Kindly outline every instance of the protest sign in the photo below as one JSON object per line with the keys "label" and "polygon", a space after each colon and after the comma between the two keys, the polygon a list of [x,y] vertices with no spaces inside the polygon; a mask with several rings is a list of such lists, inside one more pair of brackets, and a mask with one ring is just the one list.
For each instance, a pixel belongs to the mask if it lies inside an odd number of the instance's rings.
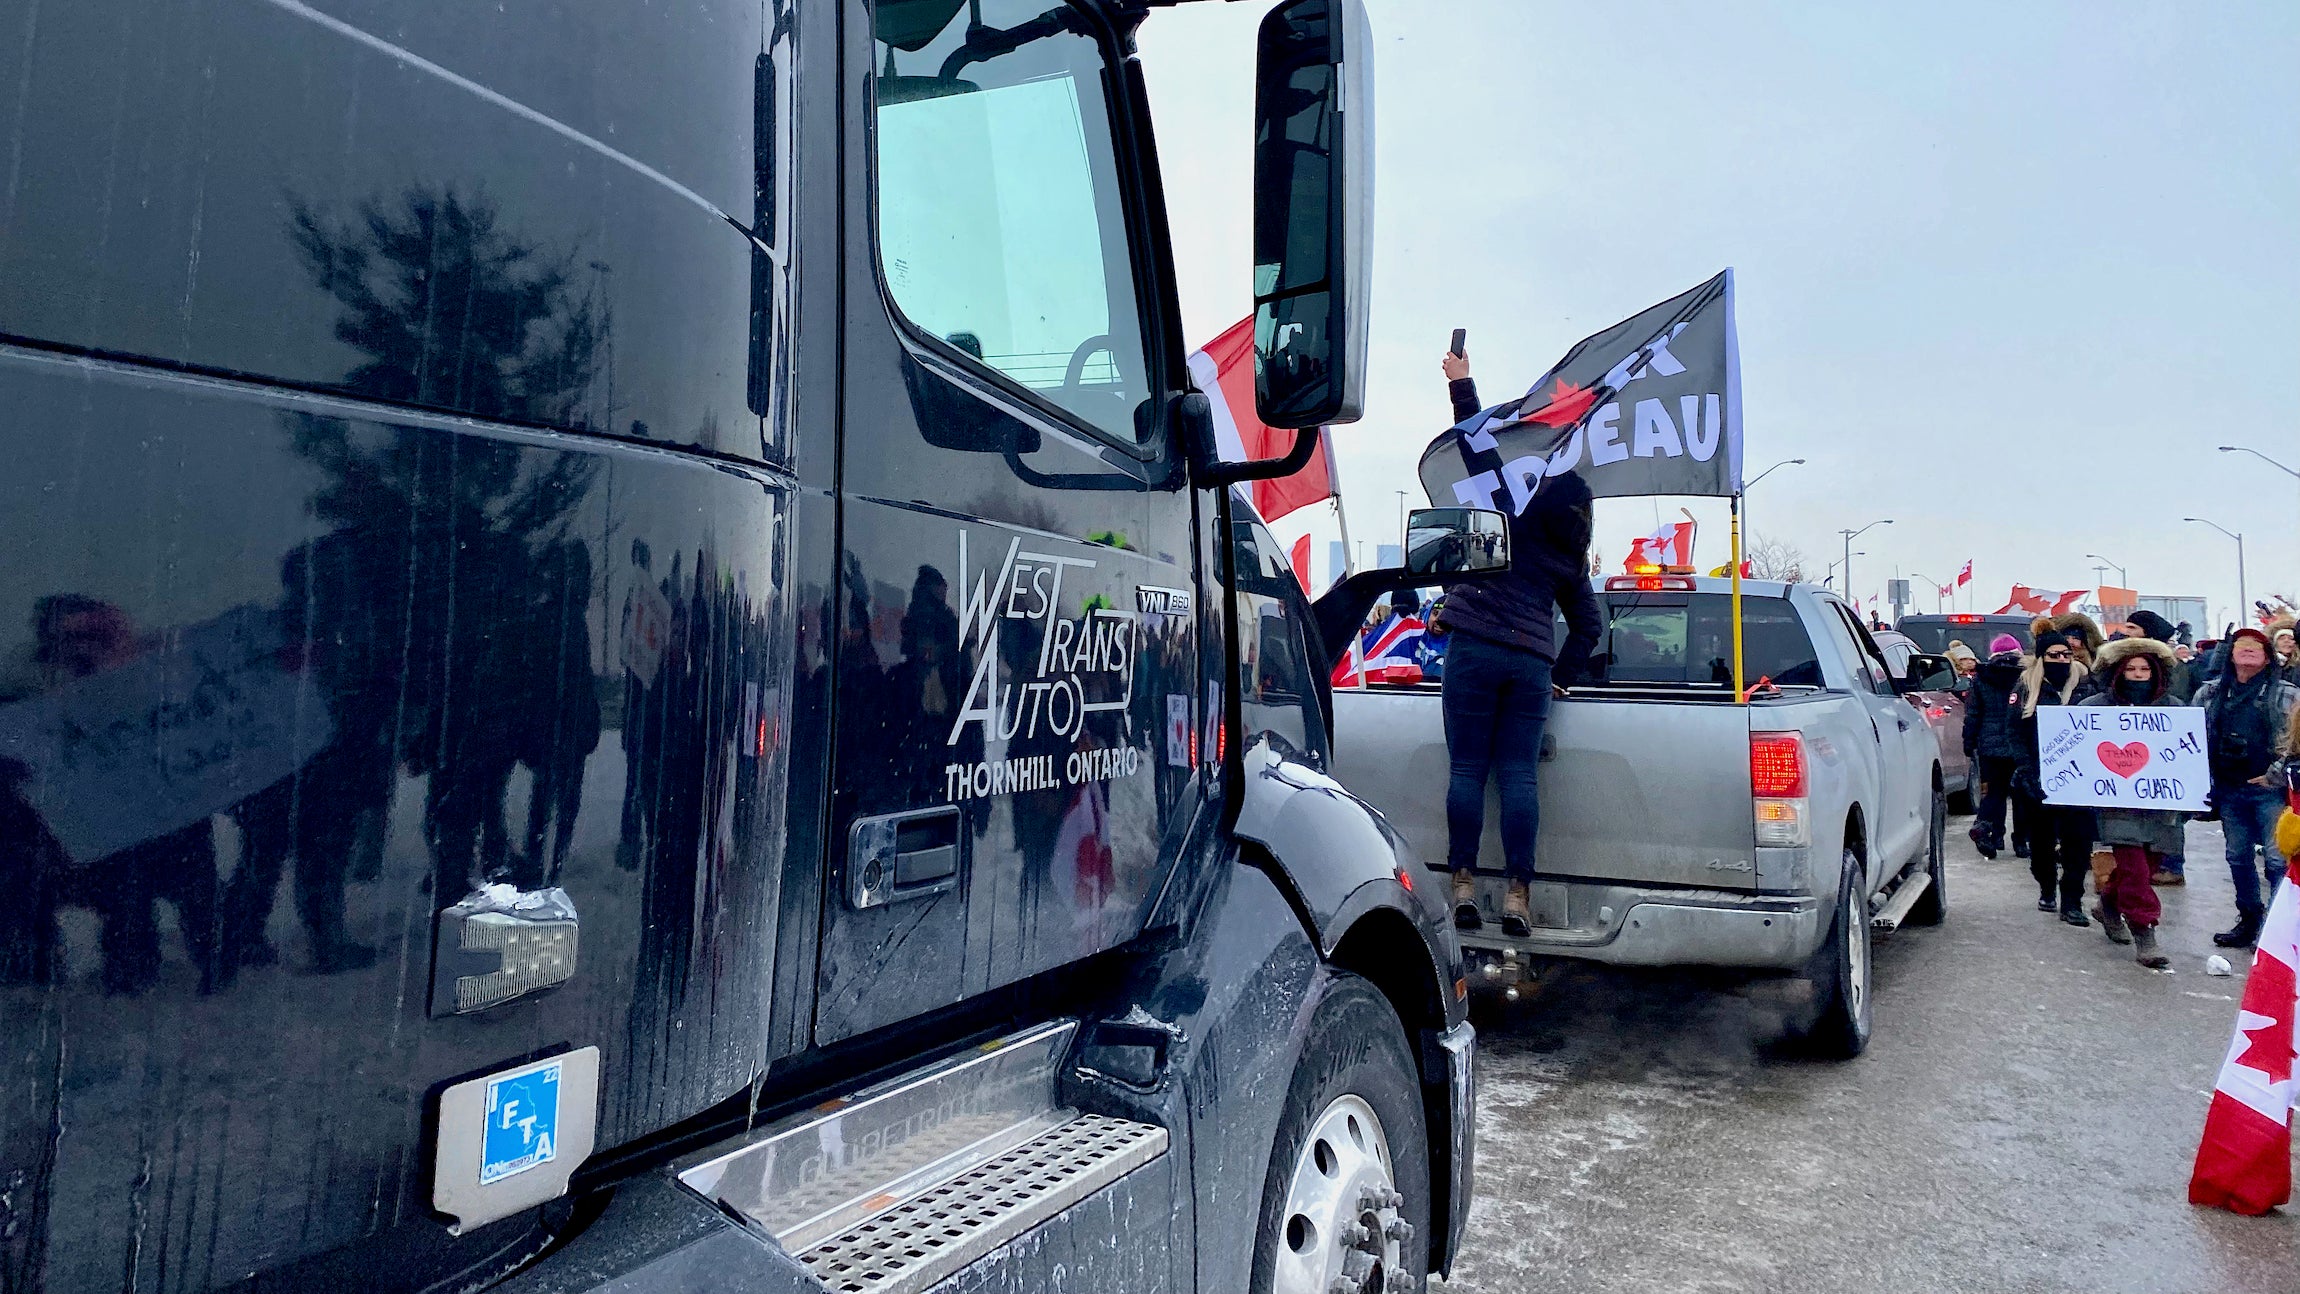
{"label": "protest sign", "polygon": [[2064,706],[2038,709],[2039,780],[2047,802],[2055,805],[2146,810],[2204,811],[2210,779],[2204,732],[2204,710],[2194,707]]}
{"label": "protest sign", "polygon": [[84,866],[222,811],[294,772],[327,745],[335,732],[326,705],[300,674],[283,669],[278,656],[286,642],[275,614],[259,606],[242,606],[170,634],[164,650],[151,649],[113,667],[0,709],[0,758],[19,762],[28,775],[20,790],[74,863]]}

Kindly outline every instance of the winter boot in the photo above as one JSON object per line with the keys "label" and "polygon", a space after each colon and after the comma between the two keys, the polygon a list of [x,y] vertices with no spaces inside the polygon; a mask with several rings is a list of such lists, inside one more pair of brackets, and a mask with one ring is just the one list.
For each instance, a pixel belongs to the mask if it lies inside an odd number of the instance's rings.
{"label": "winter boot", "polygon": [[2040,912],[2052,913],[2060,911],[2060,906],[2056,891],[2052,888],[2048,887],[2041,891],[2037,903],[2037,907]]}
{"label": "winter boot", "polygon": [[2138,964],[2148,969],[2164,969],[2170,966],[2170,959],[2158,949],[2153,926],[2132,925],[2130,929],[2135,952],[2135,959]]}
{"label": "winter boot", "polygon": [[2032,853],[2029,841],[2025,838],[2016,836],[2012,843],[2012,850],[2016,858],[2025,859],[2030,858]]}
{"label": "winter boot", "polygon": [[1508,883],[1503,903],[1502,929],[1505,935],[1518,938],[1529,937],[1531,932],[1530,919],[1530,891],[1528,881],[1512,880]]}
{"label": "winter boot", "polygon": [[2101,925],[2104,935],[2113,943],[2120,945],[2129,944],[2133,941],[2124,922],[2118,912],[2104,904],[2095,904],[2092,914],[2094,919]]}
{"label": "winter boot", "polygon": [[1968,830],[1968,836],[1975,848],[1984,858],[1993,860],[2001,847],[2001,841],[1980,822],[1975,822]]}
{"label": "winter boot", "polygon": [[2089,927],[2091,923],[2082,910],[2081,904],[2070,904],[2060,908],[2060,920],[2067,924],[2078,927]]}
{"label": "winter boot", "polygon": [[2264,913],[2261,909],[2241,909],[2237,924],[2230,929],[2213,935],[2213,944],[2225,948],[2241,948],[2254,946],[2261,931]]}
{"label": "winter boot", "polygon": [[1463,870],[1452,873],[1452,891],[1454,907],[1454,918],[1457,929],[1474,931],[1482,928],[1482,915],[1476,901],[1474,872]]}

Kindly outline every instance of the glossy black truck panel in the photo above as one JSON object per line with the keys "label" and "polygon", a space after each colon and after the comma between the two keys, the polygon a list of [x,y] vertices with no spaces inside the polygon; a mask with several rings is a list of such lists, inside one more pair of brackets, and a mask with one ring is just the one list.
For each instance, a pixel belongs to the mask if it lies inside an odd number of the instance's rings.
{"label": "glossy black truck panel", "polygon": [[[1437,1040],[1463,1029],[1444,914],[1406,888],[1380,818],[1321,780],[1329,739],[1303,602],[1269,536],[1194,480],[1167,414],[1184,372],[1153,150],[1120,15],[1064,8],[1015,50],[970,45],[969,6],[883,41],[860,0],[418,7],[359,0],[0,4],[0,124],[14,151],[0,209],[0,1121],[0,1291],[478,1288],[508,1276],[511,1290],[805,1288],[793,1259],[673,1181],[668,1163],[851,1085],[1056,1015],[1081,1021],[1066,1100],[1168,1129],[1173,1150],[967,1270],[958,1288],[1240,1289],[1273,1128],[1307,1014],[1338,968],[1373,979],[1420,1038],[1433,1146],[1466,1171],[1466,1109]],[[600,1054],[595,1148],[563,1199],[456,1230],[432,1205],[444,1090],[588,1047]],[[1019,223],[1016,243],[1065,274],[1049,301],[982,316],[969,278],[932,279],[925,220],[887,175],[941,204],[1067,192],[1085,217],[1067,251]],[[503,896],[564,893],[576,931],[557,970],[476,1001],[457,995],[491,968],[441,935],[450,908],[487,885]],[[1004,197],[920,170],[974,138],[916,87],[955,59],[985,103],[1054,117],[1056,142]],[[1251,793],[1227,796],[1223,756],[1253,752]],[[1038,23],[1042,4],[990,2],[991,24]]]}

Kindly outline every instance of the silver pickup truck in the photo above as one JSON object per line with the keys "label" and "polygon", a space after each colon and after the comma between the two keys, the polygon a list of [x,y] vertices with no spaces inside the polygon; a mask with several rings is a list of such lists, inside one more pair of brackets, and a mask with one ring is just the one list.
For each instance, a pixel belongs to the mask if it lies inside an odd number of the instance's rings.
{"label": "silver pickup truck", "polygon": [[[1813,586],[1744,581],[1744,650],[1752,702],[1733,703],[1729,580],[1642,575],[1602,580],[1598,598],[1606,623],[1588,677],[1554,705],[1542,744],[1540,832],[1530,938],[1504,937],[1498,920],[1502,873],[1497,806],[1489,799],[1478,889],[1486,923],[1460,940],[1482,974],[1512,975],[1525,958],[1568,957],[1619,965],[1729,967],[1802,976],[1814,987],[1801,1030],[1818,1051],[1848,1057],[1864,1049],[1869,1034],[1870,932],[1941,921],[1947,904],[1942,867],[1946,811],[1940,751],[1920,709],[1904,696],[1946,662],[1921,655],[1897,678],[1871,635],[1839,599]],[[1335,690],[1335,777],[1378,807],[1436,869],[1444,866],[1447,759],[1438,683]]]}

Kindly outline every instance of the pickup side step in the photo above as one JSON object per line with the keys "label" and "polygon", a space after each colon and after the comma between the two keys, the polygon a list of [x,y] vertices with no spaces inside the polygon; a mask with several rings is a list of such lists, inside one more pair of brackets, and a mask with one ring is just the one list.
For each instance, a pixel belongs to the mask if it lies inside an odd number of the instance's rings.
{"label": "pickup side step", "polygon": [[1876,933],[1889,933],[1896,931],[1909,912],[1932,884],[1932,877],[1922,869],[1917,869],[1907,875],[1885,903],[1872,917],[1872,928]]}
{"label": "pickup side step", "polygon": [[838,1294],[909,1294],[927,1288],[1165,1153],[1169,1139],[1164,1127],[1084,1113],[1059,1104],[1057,1079],[1078,1025],[1066,1020],[1024,1031],[767,1125],[730,1148],[710,1149],[679,1165],[682,1183],[769,1234]]}

